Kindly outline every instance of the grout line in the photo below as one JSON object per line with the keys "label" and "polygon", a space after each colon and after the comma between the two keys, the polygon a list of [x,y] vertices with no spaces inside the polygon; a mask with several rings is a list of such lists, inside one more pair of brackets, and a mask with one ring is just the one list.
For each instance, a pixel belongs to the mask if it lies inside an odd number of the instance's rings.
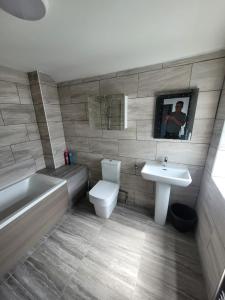
{"label": "grout line", "polygon": [[14,163],[18,163],[17,162],[15,158],[14,151],[13,153],[12,145],[9,145],[11,151],[14,161]]}
{"label": "grout line", "polygon": [[223,87],[225,84],[225,74],[224,77],[221,88],[219,91],[220,91],[219,96],[217,107],[215,117],[215,121],[216,119],[216,118],[218,111],[219,107],[223,92]]}
{"label": "grout line", "polygon": [[17,95],[19,99],[20,104],[19,102],[20,106],[22,104],[19,92],[18,85],[19,84],[16,84],[17,94]]}
{"label": "grout line", "polygon": [[[147,66],[138,67],[124,70],[121,70],[114,72],[116,75],[108,78],[103,78],[99,79],[100,76],[108,76],[106,75],[111,73],[105,73],[107,74],[93,76],[93,78],[88,81],[82,81],[86,79],[84,78],[80,78],[73,80],[59,82],[58,81],[57,86],[61,87],[75,85],[83,84],[98,81],[110,79],[117,78],[139,74],[141,73],[152,72],[168,68],[180,67],[203,62],[212,61],[220,59],[225,58],[225,56],[223,55],[213,58],[208,58],[200,60],[192,61],[184,63],[171,65],[167,65],[167,64],[172,63],[176,61],[188,59],[190,59],[193,57],[188,57],[170,61],[157,63],[163,67],[159,68],[158,68],[154,70],[140,71],[135,72],[131,74],[126,74],[119,76],[117,74],[120,72],[124,72],[129,71],[133,69],[139,69],[147,67]],[[157,64],[149,65],[150,66],[148,67],[153,66],[158,64],[156,63]],[[77,79],[77,83],[75,82],[72,81],[76,81]],[[204,55],[208,55],[206,54],[201,54]]]}
{"label": "grout line", "polygon": [[[212,61],[225,58],[225,56],[223,55],[218,57],[213,58],[209,59],[211,58],[200,60],[192,61],[185,63],[186,62],[179,64],[179,63],[177,64],[164,66],[165,65],[169,63],[173,63],[173,61],[163,63],[163,68],[170,68],[182,66],[187,66],[185,65],[200,63],[205,62]],[[183,59],[177,59],[180,60],[191,59],[191,57],[187,57]]]}
{"label": "grout line", "polygon": [[191,82],[192,78],[193,68],[194,64],[191,64],[191,69],[189,83],[189,89],[191,86]]}
{"label": "grout line", "polygon": [[19,285],[26,293],[27,294],[29,295],[30,296],[28,297],[33,296],[31,292],[24,287],[22,283],[17,280],[13,274],[9,277],[11,277],[16,281],[17,285]]}
{"label": "grout line", "polygon": [[3,82],[15,84],[17,85],[18,84],[27,86],[31,85],[29,83],[29,79],[28,82],[24,82],[12,81],[8,80],[0,79],[0,82]]}
{"label": "grout line", "polygon": [[8,279],[13,275],[9,272],[8,272],[3,276],[7,276],[4,278],[3,277],[1,281],[0,279],[0,289],[2,285],[8,281]]}
{"label": "grout line", "polygon": [[140,74],[140,72],[137,73],[138,77],[137,86],[137,91],[136,98],[138,98],[139,90]]}
{"label": "grout line", "polygon": [[5,119],[4,121],[2,110],[0,108],[0,115],[3,122],[3,125],[0,126],[7,126],[5,123]]}

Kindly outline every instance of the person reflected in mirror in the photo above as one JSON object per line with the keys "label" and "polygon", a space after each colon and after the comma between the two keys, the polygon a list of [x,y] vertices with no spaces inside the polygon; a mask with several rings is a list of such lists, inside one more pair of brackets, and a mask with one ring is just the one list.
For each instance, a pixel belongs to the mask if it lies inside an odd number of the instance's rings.
{"label": "person reflected in mirror", "polygon": [[179,101],[176,103],[175,110],[176,111],[169,113],[171,114],[166,115],[165,119],[166,131],[165,138],[170,139],[179,139],[179,134],[181,127],[185,124],[186,120],[186,114],[182,112],[182,110],[184,103],[183,101]]}

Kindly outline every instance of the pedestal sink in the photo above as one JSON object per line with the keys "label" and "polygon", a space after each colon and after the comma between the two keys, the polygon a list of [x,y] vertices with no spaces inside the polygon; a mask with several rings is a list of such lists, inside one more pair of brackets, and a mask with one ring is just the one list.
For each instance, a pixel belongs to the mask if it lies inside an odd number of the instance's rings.
{"label": "pedestal sink", "polygon": [[154,218],[156,223],[161,225],[165,225],[167,215],[171,186],[172,185],[187,187],[192,181],[189,171],[186,167],[181,167],[178,165],[173,164],[169,164],[165,166],[161,163],[146,163],[141,171],[142,177],[147,180],[156,181],[156,189],[155,210],[155,214]]}

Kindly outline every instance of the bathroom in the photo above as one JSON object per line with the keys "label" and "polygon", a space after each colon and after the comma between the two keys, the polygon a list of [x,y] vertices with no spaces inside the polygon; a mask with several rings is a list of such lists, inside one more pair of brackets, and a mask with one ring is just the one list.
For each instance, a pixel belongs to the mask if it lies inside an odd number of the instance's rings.
{"label": "bathroom", "polygon": [[109,1],[101,0],[88,1],[30,0],[22,1],[0,0],[0,242],[0,299],[91,299],[210,300],[225,299],[225,170],[225,23],[224,19],[225,1],[182,1],[124,0]]}

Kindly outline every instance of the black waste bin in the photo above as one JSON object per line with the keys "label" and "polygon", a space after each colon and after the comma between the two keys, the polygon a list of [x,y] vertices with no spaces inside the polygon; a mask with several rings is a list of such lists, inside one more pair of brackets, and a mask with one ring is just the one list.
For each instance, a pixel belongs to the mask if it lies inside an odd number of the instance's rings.
{"label": "black waste bin", "polygon": [[172,225],[179,231],[182,232],[186,232],[190,231],[194,229],[197,223],[197,216],[196,211],[192,208],[186,205],[178,203],[175,203],[171,205],[169,210],[170,212],[170,217]]}

